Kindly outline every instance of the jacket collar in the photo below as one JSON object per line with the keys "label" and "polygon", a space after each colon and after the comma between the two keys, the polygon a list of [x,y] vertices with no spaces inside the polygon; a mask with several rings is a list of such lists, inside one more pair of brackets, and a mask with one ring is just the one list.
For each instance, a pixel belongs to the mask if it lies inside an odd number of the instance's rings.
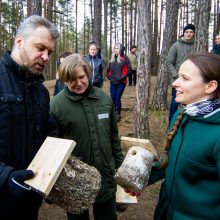
{"label": "jacket collar", "polygon": [[71,100],[76,101],[86,98],[96,99],[100,98],[100,96],[97,90],[92,84],[93,83],[89,82],[89,85],[86,91],[82,94],[78,94],[74,92],[71,92],[65,85],[64,90],[65,95],[67,95]]}
{"label": "jacket collar", "polygon": [[4,55],[2,59],[2,62],[9,68],[11,73],[12,73],[17,77],[19,81],[30,84],[34,83],[38,81],[42,82],[44,81],[44,77],[41,73],[41,75],[33,75],[27,72],[27,70],[23,68],[23,67],[19,65],[14,61],[10,55],[12,53],[9,51],[7,51]]}
{"label": "jacket collar", "polygon": [[190,44],[194,44],[195,38],[194,37],[189,40],[187,40],[182,36],[180,37],[179,37],[178,41],[182,43]]}

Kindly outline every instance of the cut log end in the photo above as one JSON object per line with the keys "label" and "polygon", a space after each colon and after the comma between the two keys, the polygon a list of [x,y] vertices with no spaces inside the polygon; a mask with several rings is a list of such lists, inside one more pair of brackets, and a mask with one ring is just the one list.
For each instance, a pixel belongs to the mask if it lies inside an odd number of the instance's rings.
{"label": "cut log end", "polygon": [[86,210],[94,203],[97,196],[101,187],[101,176],[97,169],[93,167],[86,164],[72,156],[71,156],[60,175],[55,184],[47,199],[60,206],[70,213],[75,214],[80,214]]}
{"label": "cut log end", "polygon": [[125,189],[129,190],[136,193],[140,193],[148,182],[149,177],[152,166],[152,165],[154,158],[154,154],[149,151],[148,150],[138,146],[132,146],[129,150],[122,164],[119,168],[115,176],[115,179],[118,185],[119,185]]}

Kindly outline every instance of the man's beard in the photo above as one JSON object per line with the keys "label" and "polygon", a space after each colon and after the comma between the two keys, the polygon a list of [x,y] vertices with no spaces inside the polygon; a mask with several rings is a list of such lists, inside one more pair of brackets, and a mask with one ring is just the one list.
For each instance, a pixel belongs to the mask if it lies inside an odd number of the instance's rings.
{"label": "man's beard", "polygon": [[37,65],[45,66],[45,62],[41,59],[38,60],[32,65],[31,66],[27,64],[25,66],[25,60],[29,60],[25,57],[27,57],[27,55],[25,51],[24,50],[22,54],[21,52],[21,58],[23,62],[23,64],[22,68],[25,69],[29,72],[29,74],[37,76],[37,75],[41,75],[43,73],[44,67],[43,70],[38,70],[34,67]]}
{"label": "man's beard", "polygon": [[34,65],[33,67],[29,67],[27,68],[30,73],[30,74],[35,75],[41,75],[43,73],[43,69],[42,71],[40,70],[35,69]]}

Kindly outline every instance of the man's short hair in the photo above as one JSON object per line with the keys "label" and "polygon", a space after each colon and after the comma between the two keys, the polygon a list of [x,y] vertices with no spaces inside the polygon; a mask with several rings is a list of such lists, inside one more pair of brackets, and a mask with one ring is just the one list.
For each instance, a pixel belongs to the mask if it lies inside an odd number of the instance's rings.
{"label": "man's short hair", "polygon": [[17,36],[19,35],[24,37],[27,36],[31,35],[33,30],[34,30],[40,26],[42,26],[46,28],[49,32],[54,41],[56,41],[59,37],[59,32],[56,26],[54,25],[47,19],[37,15],[32,15],[24,20],[20,25],[17,30],[16,35]]}
{"label": "man's short hair", "polygon": [[130,49],[131,50],[135,48],[137,48],[137,46],[133,45],[132,45]]}

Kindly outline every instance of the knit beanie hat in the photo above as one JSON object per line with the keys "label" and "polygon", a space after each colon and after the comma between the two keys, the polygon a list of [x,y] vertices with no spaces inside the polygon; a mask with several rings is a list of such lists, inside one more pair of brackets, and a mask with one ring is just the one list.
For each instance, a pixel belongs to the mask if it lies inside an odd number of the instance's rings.
{"label": "knit beanie hat", "polygon": [[195,29],[195,26],[192,24],[188,24],[184,27],[183,31],[183,35],[184,34],[186,30],[190,29],[191,31],[192,29],[194,33]]}

